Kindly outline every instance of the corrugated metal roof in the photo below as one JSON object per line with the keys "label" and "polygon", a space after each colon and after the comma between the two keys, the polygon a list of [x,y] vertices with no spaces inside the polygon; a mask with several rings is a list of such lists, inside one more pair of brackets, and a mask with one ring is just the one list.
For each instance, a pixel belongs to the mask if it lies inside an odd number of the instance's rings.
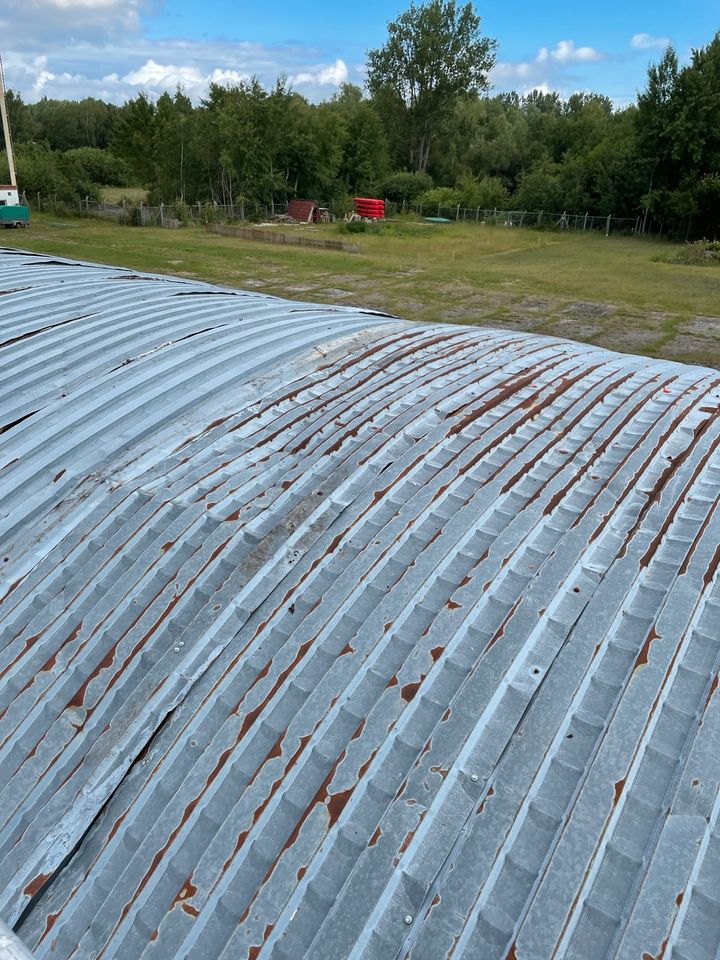
{"label": "corrugated metal roof", "polygon": [[318,202],[314,200],[293,199],[289,202],[287,214],[290,217],[300,222],[312,222],[315,212],[318,207]]}
{"label": "corrugated metal roof", "polygon": [[342,958],[714,958],[720,944],[718,829],[720,613],[717,570],[720,559],[720,373],[618,354],[567,341],[478,328],[403,324],[356,310],[293,303],[199,284],[5,251],[0,254],[1,383],[0,560],[0,912],[39,958]]}

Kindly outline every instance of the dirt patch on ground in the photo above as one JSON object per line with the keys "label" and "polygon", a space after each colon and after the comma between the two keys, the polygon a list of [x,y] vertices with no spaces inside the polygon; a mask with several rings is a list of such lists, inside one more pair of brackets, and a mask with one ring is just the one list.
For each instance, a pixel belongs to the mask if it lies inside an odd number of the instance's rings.
{"label": "dirt patch on ground", "polygon": [[566,317],[562,317],[545,322],[546,330],[556,336],[583,341],[590,341],[595,342],[597,338],[603,335],[603,325],[586,320]]}
{"label": "dirt patch on ground", "polygon": [[720,340],[720,317],[696,316],[691,320],[682,324],[680,328],[682,332],[711,338],[714,340]]}
{"label": "dirt patch on ground", "polygon": [[600,318],[605,317],[617,312],[617,307],[611,304],[586,301],[579,301],[569,305],[563,312],[573,317],[582,319],[591,318]]}
{"label": "dirt patch on ground", "polygon": [[343,299],[354,294],[350,291],[344,290],[337,288],[328,288],[317,291],[320,296],[324,299]]}

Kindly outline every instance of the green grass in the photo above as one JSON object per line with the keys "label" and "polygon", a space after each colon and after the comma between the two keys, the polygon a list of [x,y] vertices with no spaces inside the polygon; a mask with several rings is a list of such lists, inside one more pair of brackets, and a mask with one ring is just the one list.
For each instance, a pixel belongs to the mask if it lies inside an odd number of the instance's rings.
{"label": "green grass", "polygon": [[[221,237],[190,227],[174,230],[130,228],[94,220],[60,219],[47,215],[34,215],[30,231],[6,231],[0,243],[69,257],[207,280],[297,299],[367,306],[415,320],[478,324],[558,335],[630,352],[720,366],[720,266],[697,267],[669,262],[679,247],[664,242],[578,233],[561,234],[469,224],[391,224],[353,238],[360,244],[360,254],[287,247]],[[337,226],[295,227],[315,236],[342,237]]]}
{"label": "green grass", "polygon": [[141,187],[128,187],[106,186],[101,188],[101,199],[108,203],[121,203],[124,199],[131,203],[138,203],[141,201],[147,201],[147,191]]}

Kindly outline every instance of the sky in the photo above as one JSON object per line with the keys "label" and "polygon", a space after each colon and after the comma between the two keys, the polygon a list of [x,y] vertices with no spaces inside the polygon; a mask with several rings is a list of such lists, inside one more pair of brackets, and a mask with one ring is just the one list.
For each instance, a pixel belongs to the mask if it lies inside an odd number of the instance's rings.
{"label": "sky", "polygon": [[[330,98],[344,81],[363,85],[365,52],[384,43],[387,23],[404,10],[410,0],[346,0],[337,4],[321,0],[254,0],[0,0],[0,53],[4,64],[6,84],[30,103],[42,97],[80,99],[89,95],[120,104],[144,90],[153,98],[180,85],[195,102],[204,97],[210,82],[235,83],[254,75],[267,86],[284,73],[294,88],[315,102]],[[720,26],[719,0],[692,0],[686,5],[671,0],[604,0],[600,4],[563,0],[547,3],[525,0],[482,0],[476,4],[484,34],[497,40],[496,64],[490,75],[493,91],[554,90],[564,97],[579,91],[603,92],[619,107],[632,103],[645,84],[648,65],[658,60],[668,42],[672,42],[682,62],[688,62],[692,49],[708,44]]]}

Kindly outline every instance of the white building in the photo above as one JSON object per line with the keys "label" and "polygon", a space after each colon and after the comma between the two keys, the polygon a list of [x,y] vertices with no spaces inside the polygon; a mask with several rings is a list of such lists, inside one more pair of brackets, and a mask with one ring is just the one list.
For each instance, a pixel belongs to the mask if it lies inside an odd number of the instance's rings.
{"label": "white building", "polygon": [[19,196],[17,187],[10,185],[6,185],[0,184],[0,206],[10,205],[19,205]]}

